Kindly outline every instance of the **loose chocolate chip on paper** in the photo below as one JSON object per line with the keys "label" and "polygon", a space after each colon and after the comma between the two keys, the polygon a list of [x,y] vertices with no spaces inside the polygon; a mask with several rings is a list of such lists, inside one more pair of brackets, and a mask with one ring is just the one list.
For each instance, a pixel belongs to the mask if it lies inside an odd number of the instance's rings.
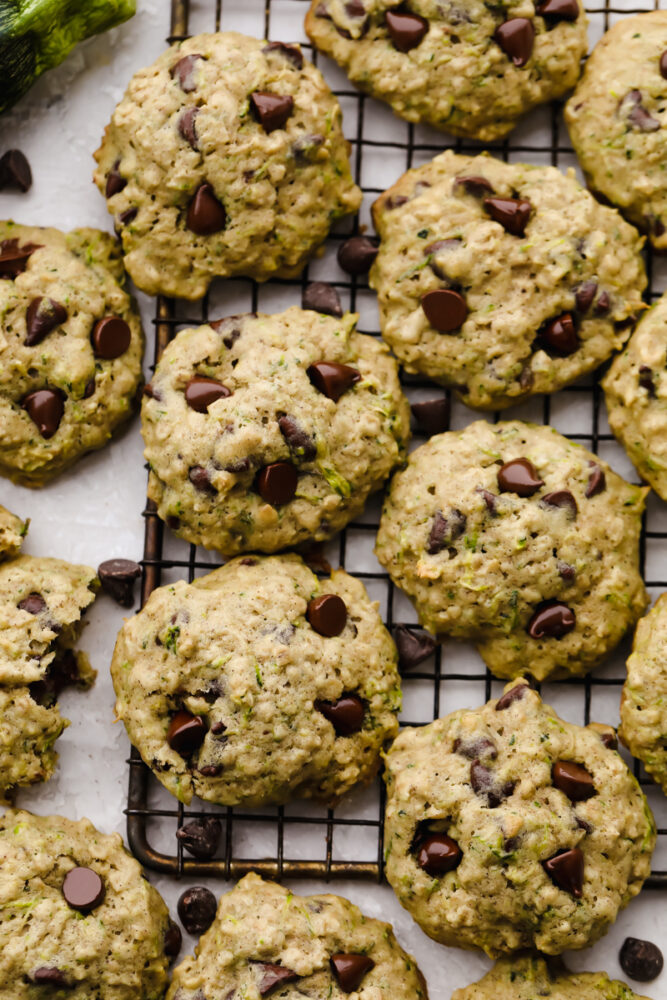
{"label": "loose chocolate chip on paper", "polygon": [[570,761],[557,760],[552,767],[552,779],[554,784],[559,790],[563,791],[572,802],[584,801],[595,795],[596,791],[592,776],[583,766]]}
{"label": "loose chocolate chip on paper", "polygon": [[337,736],[346,737],[354,734],[360,731],[363,725],[364,707],[362,700],[355,694],[344,694],[341,698],[334,702],[318,699],[314,701],[314,706],[333,726]]}
{"label": "loose chocolate chip on paper", "polygon": [[345,993],[351,993],[358,990],[366,974],[374,968],[375,963],[368,955],[358,954],[339,953],[331,956],[331,965],[338,984]]}
{"label": "loose chocolate chip on paper", "polygon": [[558,490],[545,495],[541,498],[540,502],[545,505],[560,509],[566,509],[571,520],[577,518],[578,509],[576,501],[572,493],[568,490]]}
{"label": "loose chocolate chip on paper", "polygon": [[199,413],[207,413],[209,406],[219,399],[232,395],[231,390],[215,379],[202,376],[193,376],[188,382],[184,391],[185,400],[189,407]]}
{"label": "loose chocolate chip on paper", "polygon": [[523,199],[493,197],[484,199],[484,206],[493,220],[500,224],[506,231],[512,235],[519,237],[523,236],[532,211],[532,206],[529,200]]}
{"label": "loose chocolate chip on paper", "polygon": [[468,176],[459,176],[455,178],[454,187],[463,187],[467,193],[477,197],[482,197],[488,194],[494,194],[494,189],[490,181],[482,176],[474,175]]}
{"label": "loose chocolate chip on paper", "polygon": [[29,162],[21,150],[15,149],[9,149],[0,159],[0,190],[14,188],[26,193],[32,185],[32,174]]}
{"label": "loose chocolate chip on paper", "polygon": [[664,963],[662,952],[656,945],[649,941],[628,937],[622,945],[619,956],[619,961],[623,970],[631,979],[641,982],[648,982],[654,980],[662,971]]}
{"label": "loose chocolate chip on paper", "polygon": [[197,86],[196,79],[196,70],[197,62],[204,59],[203,55],[194,53],[183,57],[171,68],[170,73],[171,77],[176,80],[183,91],[189,93],[195,90]]}
{"label": "loose chocolate chip on paper", "polygon": [[497,474],[498,486],[502,492],[513,492],[524,498],[530,497],[544,485],[544,481],[539,478],[533,465],[528,459],[521,457],[507,462],[502,465]]}
{"label": "loose chocolate chip on paper", "polygon": [[266,466],[258,473],[256,483],[259,494],[266,503],[275,506],[281,506],[288,503],[294,498],[298,482],[298,473],[296,467],[290,462],[279,461]]}
{"label": "loose chocolate chip on paper", "polygon": [[346,273],[355,276],[367,274],[378,253],[378,244],[366,236],[354,236],[343,242],[338,248],[337,259],[340,266]]}
{"label": "loose chocolate chip on paper", "polygon": [[176,835],[178,840],[189,853],[198,859],[207,860],[212,858],[218,849],[222,832],[222,826],[219,820],[213,817],[206,817],[201,819],[197,819],[190,821],[179,828]]}
{"label": "loose chocolate chip on paper", "polygon": [[267,996],[276,988],[299,978],[298,974],[291,969],[275,964],[273,963],[258,963],[262,971],[262,977],[259,984],[259,992],[262,997]]}
{"label": "loose chocolate chip on paper", "polygon": [[407,52],[419,45],[428,30],[428,21],[417,15],[393,11],[388,11],[385,18],[388,31],[394,47],[401,52]]}
{"label": "loose chocolate chip on paper", "polygon": [[443,833],[435,833],[422,840],[418,847],[417,854],[417,864],[432,877],[437,878],[455,869],[462,859],[462,852],[455,841]]}
{"label": "loose chocolate chip on paper", "polygon": [[460,293],[450,289],[438,289],[426,293],[421,300],[422,308],[430,324],[437,330],[444,333],[451,333],[460,329],[468,316],[468,309],[465,299]]}
{"label": "loose chocolate chip on paper", "polygon": [[361,380],[361,374],[357,369],[347,365],[333,362],[321,361],[308,366],[307,374],[311,382],[317,390],[335,402],[353,385]]}
{"label": "loose chocolate chip on paper", "polygon": [[262,51],[265,55],[278,54],[282,56],[297,69],[302,70],[304,62],[303,56],[299,48],[296,45],[275,41],[265,45]]}
{"label": "loose chocolate chip on paper", "polygon": [[116,359],[126,352],[131,342],[131,330],[128,324],[121,318],[117,316],[108,316],[96,322],[91,335],[91,341],[95,356],[101,359],[108,360]]}
{"label": "loose chocolate chip on paper", "polygon": [[180,710],[172,717],[166,736],[169,746],[178,754],[185,757],[196,751],[203,743],[207,729],[204,719],[199,716],[195,716],[185,710]]}
{"label": "loose chocolate chip on paper", "polygon": [[315,460],[317,449],[313,439],[301,426],[296,419],[288,415],[281,415],[278,420],[279,429],[286,443],[294,455],[303,461],[308,462]]}
{"label": "loose chocolate chip on paper", "polygon": [[198,107],[190,107],[183,111],[178,122],[178,131],[182,138],[189,143],[193,150],[198,150],[198,138],[196,130],[196,120],[200,110]]}
{"label": "loose chocolate chip on paper", "polygon": [[179,927],[171,918],[164,936],[164,950],[166,955],[170,958],[175,958],[180,952],[182,944],[182,934]]}
{"label": "loose chocolate chip on paper", "polygon": [[606,490],[606,476],[604,471],[599,465],[593,465],[593,469],[589,476],[588,483],[585,492],[585,497],[589,499],[596,495],[600,494]]}
{"label": "loose chocolate chip on paper", "polygon": [[542,603],[535,612],[528,623],[527,630],[530,637],[535,639],[550,638],[560,639],[573,630],[576,624],[575,612],[562,602],[555,600],[550,600]]}
{"label": "loose chocolate chip on paper", "polygon": [[555,23],[561,21],[565,21],[572,22],[577,20],[580,13],[580,9],[577,0],[544,0],[537,6],[537,14],[550,22]]}
{"label": "loose chocolate chip on paper", "polygon": [[533,49],[535,33],[533,22],[526,18],[518,17],[506,21],[497,28],[494,34],[494,39],[499,46],[512,61],[516,67],[523,67],[530,59]]}
{"label": "loose chocolate chip on paper", "polygon": [[64,401],[62,392],[46,388],[33,391],[24,397],[21,404],[36,425],[42,437],[49,439],[57,432],[64,412]]}
{"label": "loose chocolate chip on paper", "polygon": [[135,582],[141,575],[141,567],[136,561],[120,558],[114,558],[101,563],[98,568],[98,575],[102,589],[106,593],[121,606],[129,608],[133,606],[134,602],[133,590]]}
{"label": "loose chocolate chip on paper", "polygon": [[343,311],[339,296],[334,287],[327,283],[323,282],[312,282],[305,288],[302,298],[302,308],[308,310],[313,310],[317,312],[338,317],[343,316]]}
{"label": "loose chocolate chip on paper", "polygon": [[205,181],[197,189],[188,206],[186,217],[186,227],[197,235],[202,236],[212,235],[225,229],[227,218],[225,208],[216,196],[212,185]]}
{"label": "loose chocolate chip on paper", "polygon": [[450,417],[450,402],[446,395],[432,399],[416,402],[411,405],[412,414],[420,427],[430,435],[442,433],[448,429]]}
{"label": "loose chocolate chip on paper", "polygon": [[551,858],[543,862],[543,866],[548,875],[557,886],[577,898],[581,898],[583,891],[584,869],[584,855],[578,847],[573,849],[560,851]]}
{"label": "loose chocolate chip on paper", "polygon": [[343,599],[334,594],[325,594],[308,601],[306,616],[312,628],[321,635],[328,637],[333,637],[340,634],[345,627],[347,620],[347,608]]}
{"label": "loose chocolate chip on paper", "polygon": [[200,936],[209,928],[215,918],[216,910],[216,898],[210,890],[202,886],[194,886],[184,891],[179,898],[177,905],[177,912],[182,923],[188,933],[195,936]]}
{"label": "loose chocolate chip on paper", "polygon": [[538,340],[543,348],[547,351],[562,357],[570,356],[579,349],[579,340],[572,315],[567,312],[545,323],[538,334]]}
{"label": "loose chocolate chip on paper", "polygon": [[283,128],[292,113],[294,105],[293,97],[286,95],[279,95],[268,92],[256,91],[250,95],[250,101],[254,116],[261,125],[266,133],[270,133],[275,130]]}
{"label": "loose chocolate chip on paper", "polygon": [[415,631],[402,624],[393,626],[392,633],[398,651],[399,665],[403,671],[414,668],[434,653],[437,644],[435,639],[427,633],[421,630]]}
{"label": "loose chocolate chip on paper", "polygon": [[89,913],[103,902],[106,892],[104,883],[98,873],[87,867],[75,867],[68,872],[62,884],[62,893],[69,906],[85,914]]}

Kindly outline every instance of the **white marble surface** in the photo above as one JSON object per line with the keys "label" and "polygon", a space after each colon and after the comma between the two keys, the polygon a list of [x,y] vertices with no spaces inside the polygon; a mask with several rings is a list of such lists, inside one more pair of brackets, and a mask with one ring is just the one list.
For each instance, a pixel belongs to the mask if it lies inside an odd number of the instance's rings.
{"label": "white marble surface", "polygon": [[[133,22],[79,47],[60,68],[43,78],[13,112],[0,120],[0,150],[20,145],[31,161],[35,182],[28,195],[0,194],[0,217],[67,228],[85,224],[111,228],[105,205],[91,182],[92,153],[130,74],[159,54],[169,29],[169,0],[139,0],[139,12]],[[94,565],[111,556],[142,557],[145,478],[139,429],[136,420],[121,438],[42,491],[29,491],[0,480],[0,502],[32,521],[25,551],[34,554],[57,556]],[[52,782],[19,795],[18,803],[37,812],[60,812],[72,817],[89,816],[102,830],[123,832],[128,745],[122,725],[113,723],[113,693],[108,672],[109,655],[124,612],[103,596],[94,604],[82,644],[100,673],[95,687],[89,694],[65,693],[62,708],[72,723],[59,741],[60,766]],[[452,990],[477,978],[490,964],[482,956],[436,945],[425,937],[399,905],[388,887],[336,881],[332,888],[352,898],[369,914],[393,921],[402,944],[416,955],[428,981],[432,1000],[448,1000]],[[666,947],[667,939],[666,893],[646,891],[622,915],[605,940],[588,952],[570,955],[570,964],[579,969],[602,969],[619,976],[618,951],[626,935],[648,938]],[[559,430],[574,432],[590,426],[590,403],[587,398],[563,394],[552,403],[552,421]],[[405,167],[405,154],[365,151],[362,182],[379,188],[393,181]],[[273,38],[299,40],[305,5],[297,0],[278,0],[270,31]],[[257,0],[226,4],[222,25],[261,35],[264,5]],[[382,141],[405,137],[406,127],[380,105],[366,102],[365,135]],[[407,683],[406,714],[412,720],[431,718],[432,691],[425,685]],[[547,692],[561,713],[577,722],[582,720],[581,692],[563,686]],[[479,688],[465,682],[443,688],[442,711],[479,702]],[[535,113],[515,133],[515,141],[549,143],[547,118]],[[594,712],[603,721],[617,721],[617,689],[595,695]],[[242,300],[242,287],[232,283],[215,289],[216,316]],[[192,3],[191,31],[212,28],[213,0]],[[473,671],[480,663],[467,647],[446,647],[447,664]],[[651,580],[666,576],[667,557],[664,547],[653,545],[647,563]],[[174,911],[183,883],[151,875]],[[271,850],[273,831],[258,828],[247,848],[257,855]],[[372,295],[360,295],[363,329],[378,329]],[[311,269],[319,277],[342,277],[331,251]],[[261,308],[277,307],[294,294],[269,288],[261,294]],[[621,473],[633,475],[627,460],[613,444],[603,451]],[[372,568],[373,558],[361,542],[350,551],[357,567]],[[309,845],[308,834],[295,843],[294,857],[321,853],[320,843]],[[667,1000],[667,972],[645,990],[656,1000]],[[347,134],[355,133],[356,99],[343,100]],[[650,798],[662,827],[667,825],[666,801],[655,791]],[[651,525],[666,528],[665,507],[651,503]],[[464,407],[455,407],[453,424],[460,427],[474,418]],[[446,139],[420,128],[416,136],[441,148]],[[351,836],[340,849],[372,851],[373,843],[357,844]],[[335,84],[343,83],[341,72],[323,60],[326,75]],[[623,659],[620,654],[603,672],[620,677]],[[142,298],[147,332],[152,339],[150,302]],[[602,33],[602,18],[594,17],[590,33],[592,42]],[[322,890],[322,883],[294,883],[295,891]],[[533,404],[526,405],[516,415],[539,417]],[[667,849],[661,845],[658,863],[667,868]],[[210,886],[217,894],[229,887],[217,881]],[[548,162],[548,154],[532,154],[534,162]],[[422,152],[416,162],[433,154]],[[563,156],[563,167],[573,161]]]}

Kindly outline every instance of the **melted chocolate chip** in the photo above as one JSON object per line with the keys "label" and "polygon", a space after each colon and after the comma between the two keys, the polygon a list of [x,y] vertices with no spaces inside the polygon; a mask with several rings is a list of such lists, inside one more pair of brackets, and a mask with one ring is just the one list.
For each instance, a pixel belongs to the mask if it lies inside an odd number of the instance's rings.
{"label": "melted chocolate chip", "polygon": [[496,516],[497,512],[497,496],[489,491],[477,486],[476,491],[482,496],[487,510],[492,516]]}
{"label": "melted chocolate chip", "polygon": [[510,59],[516,67],[523,67],[530,59],[533,49],[535,33],[533,22],[526,18],[518,17],[506,21],[497,28],[494,34],[494,40]]}
{"label": "melted chocolate chip", "polygon": [[305,289],[302,296],[302,309],[311,310],[328,315],[339,317],[343,316],[343,309],[337,292],[334,287],[327,283],[323,282],[312,282]]}
{"label": "melted chocolate chip", "polygon": [[434,515],[427,544],[427,550],[429,554],[436,554],[452,545],[466,530],[467,517],[459,509],[451,509],[446,518],[439,509]]}
{"label": "melted chocolate chip", "polygon": [[292,96],[279,95],[268,92],[256,91],[250,95],[250,103],[255,118],[261,125],[266,133],[270,133],[275,130],[283,128],[293,111],[294,102]]}
{"label": "melted chocolate chip", "polygon": [[321,635],[331,637],[339,635],[345,627],[347,620],[347,608],[343,599],[334,594],[324,594],[309,601],[307,606],[306,617],[312,628]]}
{"label": "melted chocolate chip", "polygon": [[530,637],[536,639],[551,638],[560,639],[573,630],[576,624],[575,612],[562,602],[555,600],[550,600],[542,603],[535,612],[528,623],[527,630]]}
{"label": "melted chocolate chip", "polygon": [[545,0],[537,6],[537,11],[538,15],[553,23],[564,21],[572,22],[577,20],[579,16],[580,10],[577,0]]}
{"label": "melted chocolate chip", "polygon": [[353,385],[361,380],[361,374],[357,369],[347,365],[333,362],[321,361],[307,367],[307,374],[314,387],[321,393],[335,402]]}
{"label": "melted chocolate chip", "polygon": [[487,737],[482,736],[480,737],[458,738],[454,741],[453,748],[454,752],[470,760],[478,761],[485,758],[494,759],[497,757],[497,749],[493,741]]}
{"label": "melted chocolate chip", "polygon": [[101,563],[98,568],[98,575],[102,589],[120,605],[129,608],[133,606],[134,602],[133,590],[135,582],[141,575],[141,567],[136,561],[120,558],[114,558]]}
{"label": "melted chocolate chip", "polygon": [[301,164],[311,162],[317,158],[318,151],[325,141],[325,137],[320,134],[310,134],[298,137],[292,144],[291,149],[297,163]]}
{"label": "melted chocolate chip", "polygon": [[604,732],[600,733],[600,739],[602,743],[607,749],[616,750],[618,749],[618,740],[615,734],[615,730],[610,732]]}
{"label": "melted chocolate chip", "polygon": [[218,848],[222,832],[222,826],[219,820],[213,817],[204,817],[206,818],[192,820],[182,826],[176,833],[177,839],[190,854],[199,859],[208,860],[214,856]]}
{"label": "melted chocolate chip", "polygon": [[577,517],[578,509],[576,501],[572,493],[567,490],[558,490],[542,497],[539,503],[556,508],[567,510],[569,518],[574,519]]}
{"label": "melted chocolate chip", "polygon": [[449,399],[445,396],[439,397],[414,403],[410,406],[412,413],[419,426],[430,435],[442,433],[448,429],[450,417],[450,406]]}
{"label": "melted chocolate chip", "polygon": [[166,738],[170,748],[180,755],[186,757],[199,749],[204,740],[207,729],[204,719],[199,716],[195,716],[185,710],[180,710],[172,718],[168,728]]}
{"label": "melted chocolate chip", "polygon": [[497,701],[495,711],[503,711],[509,708],[515,702],[523,699],[529,689],[528,685],[522,684],[518,684],[513,687],[502,695]]}
{"label": "melted chocolate chip", "polygon": [[334,702],[318,699],[314,701],[314,706],[333,726],[337,736],[346,737],[361,731],[363,725],[364,707],[362,700],[356,694],[344,694],[341,698]]}
{"label": "melted chocolate chip", "polygon": [[605,291],[601,291],[594,309],[595,314],[599,316],[607,315],[611,307],[611,302],[609,294]]}
{"label": "melted chocolate chip", "polygon": [[535,469],[531,462],[525,458],[517,458],[504,463],[497,473],[498,486],[502,492],[513,492],[524,498],[530,497],[544,485],[544,481],[539,479]]}
{"label": "melted chocolate chip", "polygon": [[592,471],[589,476],[588,483],[585,492],[585,497],[589,499],[596,495],[600,494],[606,490],[606,478],[604,470],[599,465],[594,465]]}
{"label": "melted chocolate chip", "polygon": [[660,122],[653,118],[641,102],[642,98],[641,91],[635,89],[629,92],[622,100],[620,104],[623,110],[627,110],[627,120],[637,131],[648,132],[658,131],[661,127]]}
{"label": "melted chocolate chip", "polygon": [[455,869],[459,864],[462,858],[462,853],[457,843],[443,833],[435,833],[422,840],[417,851],[417,865],[433,877],[438,878]]}
{"label": "melted chocolate chip", "polygon": [[189,480],[195,488],[201,492],[206,493],[212,496],[216,495],[217,491],[215,487],[212,483],[207,469],[199,465],[191,466],[188,472],[188,476]]}
{"label": "melted chocolate chip", "polygon": [[90,912],[101,904],[105,896],[105,885],[98,873],[87,867],[75,867],[68,872],[62,884],[62,893],[69,906],[85,914]]}
{"label": "melted chocolate chip", "polygon": [[590,281],[585,281],[574,289],[576,308],[579,313],[584,314],[590,309],[596,294],[598,286],[596,282]]}
{"label": "melted chocolate chip", "polygon": [[53,986],[57,988],[67,988],[71,985],[65,973],[56,967],[40,967],[35,970],[30,977],[31,982],[35,984]]}
{"label": "melted chocolate chip", "polygon": [[656,945],[649,941],[628,937],[624,941],[619,954],[619,962],[625,974],[635,981],[646,982],[654,980],[662,971],[664,963],[662,952]]}
{"label": "melted chocolate chip", "polygon": [[18,608],[30,614],[35,615],[40,614],[48,607],[42,595],[36,592],[31,592],[28,596],[22,599],[17,605]]}
{"label": "melted chocolate chip", "polygon": [[488,194],[494,194],[494,189],[491,183],[483,176],[472,175],[470,176],[459,176],[455,178],[454,187],[462,186],[468,194],[478,197],[483,197]]}
{"label": "melted chocolate chip", "polygon": [[262,51],[265,55],[278,54],[285,58],[289,62],[300,71],[303,67],[304,61],[303,56],[299,48],[295,45],[276,41],[269,43],[263,47]]}
{"label": "melted chocolate chip", "polygon": [[178,131],[182,138],[189,143],[193,150],[198,150],[198,139],[196,131],[196,119],[200,110],[198,107],[191,107],[184,110],[181,115],[178,122]]}
{"label": "melted chocolate chip", "polygon": [[64,400],[61,391],[46,388],[31,392],[24,397],[21,404],[37,427],[41,436],[46,439],[53,437],[59,427],[64,411]]}
{"label": "melted chocolate chip", "polygon": [[210,890],[201,886],[194,886],[184,891],[178,899],[177,910],[180,920],[188,933],[195,936],[200,936],[209,928],[215,918],[216,910],[216,898]]}
{"label": "melted chocolate chip", "polygon": [[309,436],[300,425],[296,419],[288,415],[284,415],[278,418],[279,429],[292,454],[296,457],[306,462],[314,461],[317,453],[317,449],[313,438]]}
{"label": "melted chocolate chip", "polygon": [[448,333],[459,330],[467,318],[468,310],[466,302],[461,294],[451,289],[440,289],[425,293],[421,300],[422,308],[430,324],[439,332]]}
{"label": "melted chocolate chip", "polygon": [[664,79],[667,79],[667,49],[660,56],[659,64],[659,68],[661,75]]}
{"label": "melted chocolate chip", "polygon": [[119,169],[120,160],[117,160],[107,175],[105,189],[105,197],[108,199],[120,192],[127,186],[127,180],[120,174]]}
{"label": "melted chocolate chip", "polygon": [[298,482],[298,473],[296,467],[291,462],[279,461],[270,464],[261,469],[257,476],[256,482],[257,490],[264,501],[273,506],[281,506],[288,503],[294,498]]}
{"label": "melted chocolate chip", "polygon": [[555,787],[564,792],[572,802],[585,801],[596,794],[592,776],[583,766],[570,761],[557,760],[552,767],[552,779]]}
{"label": "melted chocolate chip", "polygon": [[183,91],[189,93],[197,89],[196,76],[196,65],[199,60],[203,60],[204,56],[195,53],[183,57],[171,68],[170,73],[172,79],[176,80]]}
{"label": "melted chocolate chip", "polygon": [[415,632],[405,625],[400,624],[394,626],[392,630],[395,643],[398,651],[399,665],[402,670],[412,669],[432,655],[436,647],[435,639],[422,630]]}
{"label": "melted chocolate chip", "polygon": [[429,258],[428,265],[433,273],[439,278],[444,281],[450,281],[442,262],[442,258],[438,259],[438,255],[446,251],[450,251],[461,247],[461,239],[446,239],[435,241],[424,248],[425,255]]}
{"label": "melted chocolate chip", "polygon": [[112,360],[118,358],[128,350],[131,342],[131,330],[127,322],[117,316],[108,316],[96,322],[91,334],[91,341],[94,355],[98,358],[106,360]]}
{"label": "melted chocolate chip", "polygon": [[642,364],[639,369],[639,376],[638,380],[639,386],[647,390],[650,396],[655,397],[654,373],[650,367]]}
{"label": "melted chocolate chip", "polygon": [[356,276],[367,274],[378,253],[378,245],[369,238],[364,236],[354,236],[342,243],[339,247],[337,254],[337,259],[340,266],[346,273]]}
{"label": "melted chocolate chip", "polygon": [[232,395],[231,390],[215,379],[202,376],[193,376],[188,382],[184,391],[185,400],[189,407],[199,413],[207,413],[209,406],[219,399]]}
{"label": "melted chocolate chip", "polygon": [[259,992],[262,997],[267,996],[276,988],[299,978],[298,974],[290,969],[276,964],[266,963],[258,963],[262,971],[262,977],[259,984]]}
{"label": "melted chocolate chip", "polygon": [[387,11],[385,18],[386,25],[392,42],[397,50],[405,53],[418,46],[428,31],[428,21],[418,15],[394,11]]}
{"label": "melted chocolate chip", "polygon": [[493,197],[484,199],[484,206],[493,220],[500,224],[511,235],[522,237],[530,217],[532,208],[530,201],[523,199]]}
{"label": "melted chocolate chip", "polygon": [[224,230],[227,220],[225,208],[215,195],[214,189],[210,183],[205,182],[198,187],[188,206],[186,218],[186,227],[198,236],[208,236]]}
{"label": "melted chocolate chip", "polygon": [[538,334],[538,340],[543,349],[560,357],[566,357],[571,355],[579,349],[579,341],[572,314],[566,312],[544,324]]}
{"label": "melted chocolate chip", "polygon": [[584,855],[578,847],[573,849],[560,851],[551,858],[543,862],[543,867],[554,883],[560,888],[568,892],[576,898],[581,898],[583,893],[584,865]]}
{"label": "melted chocolate chip", "polygon": [[375,962],[368,956],[361,954],[339,953],[331,956],[331,965],[339,987],[346,993],[351,993],[358,990],[366,974],[374,968]]}
{"label": "melted chocolate chip", "polygon": [[0,159],[0,190],[8,188],[14,188],[26,193],[32,185],[32,174],[29,162],[20,149],[9,149]]}
{"label": "melted chocolate chip", "polygon": [[170,958],[175,958],[180,952],[182,944],[182,935],[180,929],[176,923],[171,918],[164,936],[164,952]]}
{"label": "melted chocolate chip", "polygon": [[28,243],[19,248],[19,239],[7,239],[0,242],[0,279],[5,278],[12,279],[25,271],[31,255],[38,249],[42,248],[42,245]]}
{"label": "melted chocolate chip", "polygon": [[495,809],[514,792],[515,783],[511,782],[500,783],[493,771],[479,760],[474,760],[471,765],[470,774],[470,779],[473,790],[480,798],[485,799],[488,808]]}

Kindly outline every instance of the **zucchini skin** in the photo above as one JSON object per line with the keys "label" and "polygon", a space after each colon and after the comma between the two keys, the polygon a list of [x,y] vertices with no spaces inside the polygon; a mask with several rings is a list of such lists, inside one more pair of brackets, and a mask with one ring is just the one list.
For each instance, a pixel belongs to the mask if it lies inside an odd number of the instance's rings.
{"label": "zucchini skin", "polygon": [[106,31],[133,16],[136,11],[136,0],[0,0],[0,115],[12,107],[30,88],[42,73],[62,62],[74,46],[92,35]]}

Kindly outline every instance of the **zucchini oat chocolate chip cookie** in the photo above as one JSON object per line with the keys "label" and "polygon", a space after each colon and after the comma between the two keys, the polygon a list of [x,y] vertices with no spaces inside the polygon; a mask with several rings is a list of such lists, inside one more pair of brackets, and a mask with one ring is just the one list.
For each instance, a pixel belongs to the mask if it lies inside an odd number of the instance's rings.
{"label": "zucchini oat chocolate chip cookie", "polygon": [[382,242],[368,281],[378,294],[383,336],[407,371],[423,373],[454,389],[467,405],[482,409],[502,409],[532,394],[556,391],[597,367],[627,340],[631,318],[644,308],[641,295],[647,283],[640,253],[643,240],[614,210],[600,205],[573,177],[551,167],[503,163],[485,154],[472,158],[447,151],[423,166],[409,171],[374,203],[373,216]]}
{"label": "zucchini oat chocolate chip cookie", "polygon": [[610,980],[606,973],[570,972],[559,959],[552,958],[548,960],[540,956],[529,954],[522,954],[507,958],[503,958],[479,981],[454,992],[451,1000],[533,1000],[537,997],[549,997],[553,1000],[648,1000],[636,994],[625,984],[617,980]]}
{"label": "zucchini oat chocolate chip cookie", "polygon": [[165,937],[170,925],[167,909],[159,894],[143,876],[140,865],[127,853],[118,834],[102,835],[86,818],[76,822],[57,816],[38,817],[26,812],[9,810],[0,819],[0,1000],[38,1000],[49,995],[73,1000],[162,1000],[167,984],[168,959],[165,953]]}
{"label": "zucchini oat chocolate chip cookie", "polygon": [[348,160],[349,147],[342,134],[340,106],[317,69],[305,60],[299,46],[259,41],[234,32],[198,35],[171,47],[151,66],[135,74],[108,127],[96,158],[95,180],[113,215],[122,241],[126,267],[136,285],[149,294],[162,293],[190,299],[202,297],[214,276],[248,275],[262,281],[273,275],[296,276],[327,235],[332,221],[360,208],[361,191],[352,181]]}
{"label": "zucchini oat chocolate chip cookie", "polygon": [[355,332],[356,316],[350,313],[339,318],[293,307],[280,314],[235,316],[195,329],[181,331],[166,350],[146,391],[142,411],[142,427],[150,469],[149,494],[157,505],[159,515],[183,538],[230,555],[249,550],[274,551],[308,540],[328,538],[360,513],[369,494],[380,488],[395,466],[403,460],[409,433],[409,408],[400,388],[396,363],[381,341]]}
{"label": "zucchini oat chocolate chip cookie", "polygon": [[426,983],[414,959],[400,947],[389,924],[365,916],[356,906],[343,897],[330,894],[300,897],[279,885],[249,874],[220,899],[216,918],[191,955],[176,968],[166,1000],[214,1000],[225,997],[279,996],[283,1000],[297,1000],[303,996],[341,1000],[351,994],[359,1000],[428,1000]]}
{"label": "zucchini oat chocolate chip cookie", "polygon": [[624,350],[614,360],[602,383],[604,389],[609,421],[612,430],[627,452],[642,478],[648,482],[663,500],[667,500],[667,295],[664,295],[641,319]]}
{"label": "zucchini oat chocolate chip cookie", "polygon": [[53,772],[58,758],[52,746],[68,722],[61,717],[56,702],[60,691],[68,684],[84,689],[90,687],[95,676],[86,655],[73,649],[83,627],[82,615],[94,599],[98,584],[94,569],[50,558],[38,558],[24,555],[0,564],[0,800],[11,797],[15,788],[47,780]]}
{"label": "zucchini oat chocolate chip cookie", "polygon": [[591,187],[617,206],[632,222],[647,231],[654,247],[667,249],[667,179],[664,168],[667,157],[667,10],[656,10],[631,17],[622,17],[599,41],[588,60],[582,79],[566,106],[565,116],[574,148]]}
{"label": "zucchini oat chocolate chip cookie", "polygon": [[0,222],[0,473],[25,486],[39,487],[74,463],[82,455],[106,444],[115,428],[130,416],[142,377],[143,333],[137,308],[124,288],[124,274],[116,241],[109,235],[95,229],[79,229],[66,234],[57,230]]}
{"label": "zucchini oat chocolate chip cookie", "polygon": [[166,788],[182,801],[189,803],[193,795],[225,805],[279,803],[303,796],[332,800],[376,773],[383,744],[395,736],[401,699],[396,649],[363,585],[340,569],[328,579],[318,579],[297,555],[239,558],[188,585],[183,581],[156,589],[141,612],[126,622],[118,637],[111,667],[117,698],[116,711],[127,727],[129,738]]}
{"label": "zucchini oat chocolate chip cookie", "polygon": [[25,536],[28,530],[29,521],[23,522],[18,517],[2,506],[0,504],[0,560],[12,557],[18,554]]}
{"label": "zucchini oat chocolate chip cookie", "polygon": [[648,876],[657,833],[642,790],[618,753],[606,742],[614,730],[598,726],[580,727],[561,720],[522,679],[506,686],[503,696],[476,710],[462,709],[423,727],[402,730],[386,756],[387,804],[385,822],[386,875],[401,903],[428,935],[448,945],[482,948],[491,957],[530,946],[549,954],[584,948],[602,937]]}
{"label": "zucchini oat chocolate chip cookie", "polygon": [[627,662],[627,678],[624,685],[621,703],[621,719],[620,736],[634,757],[642,761],[646,770],[667,794],[667,594],[662,594],[652,609],[637,625],[632,652]]}
{"label": "zucchini oat chocolate chip cookie", "polygon": [[649,601],[638,570],[640,522],[647,489],[625,483],[605,462],[548,427],[514,421],[492,425],[478,420],[462,431],[438,435],[412,453],[406,469],[395,475],[386,498],[375,553],[394,581],[415,603],[421,623],[435,634],[473,642],[496,677],[514,677],[530,672],[536,679],[587,673],[605,658],[644,611]]}
{"label": "zucchini oat chocolate chip cookie", "polygon": [[526,111],[569,90],[579,78],[580,60],[587,50],[586,17],[578,0],[543,0],[537,3],[512,0],[495,7],[480,0],[453,0],[438,4],[430,0],[411,0],[408,5],[389,0],[313,0],[306,21],[306,31],[318,49],[335,58],[358,88],[388,103],[399,116],[413,122],[423,121],[452,133],[491,142],[507,134]]}

